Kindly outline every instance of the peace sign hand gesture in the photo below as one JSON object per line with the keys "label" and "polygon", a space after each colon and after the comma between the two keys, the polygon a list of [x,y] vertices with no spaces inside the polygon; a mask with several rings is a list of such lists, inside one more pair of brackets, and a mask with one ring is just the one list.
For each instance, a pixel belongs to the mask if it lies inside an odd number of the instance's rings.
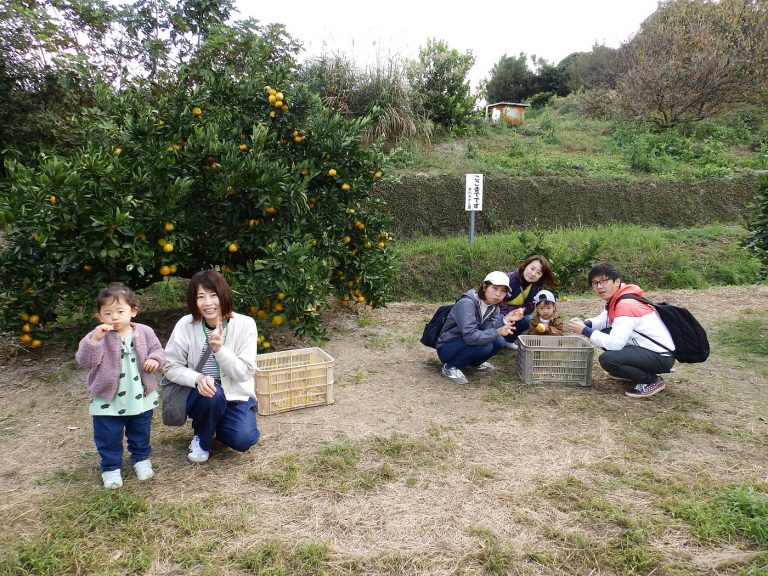
{"label": "peace sign hand gesture", "polygon": [[220,319],[217,324],[216,329],[209,334],[208,338],[208,342],[211,349],[214,353],[218,352],[223,344],[224,332],[223,328],[223,324]]}

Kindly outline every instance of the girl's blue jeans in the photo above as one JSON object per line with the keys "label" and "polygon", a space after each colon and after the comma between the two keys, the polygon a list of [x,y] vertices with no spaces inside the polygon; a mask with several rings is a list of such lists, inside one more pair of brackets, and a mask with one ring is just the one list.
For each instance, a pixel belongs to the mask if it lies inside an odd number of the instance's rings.
{"label": "girl's blue jeans", "polygon": [[446,364],[449,368],[461,368],[467,365],[478,366],[496,354],[504,348],[505,340],[503,336],[497,336],[495,341],[479,345],[469,345],[461,338],[450,340],[441,345],[437,350],[438,356],[442,362]]}
{"label": "girl's blue jeans", "polygon": [[105,472],[122,469],[123,451],[123,435],[127,440],[127,446],[131,456],[131,462],[135,464],[148,458],[151,451],[150,442],[151,419],[153,414],[153,410],[148,410],[140,414],[129,416],[93,416],[93,432],[95,445],[101,458],[100,465],[102,472]]}

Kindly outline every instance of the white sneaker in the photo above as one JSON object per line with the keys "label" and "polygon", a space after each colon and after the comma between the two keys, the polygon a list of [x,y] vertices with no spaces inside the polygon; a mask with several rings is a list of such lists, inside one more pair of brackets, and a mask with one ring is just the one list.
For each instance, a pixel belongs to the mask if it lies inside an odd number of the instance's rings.
{"label": "white sneaker", "polygon": [[105,489],[115,489],[119,488],[123,486],[123,482],[120,469],[110,471],[102,472],[102,476],[103,484]]}
{"label": "white sneaker", "polygon": [[518,346],[516,342],[506,342],[505,344],[505,348],[514,350],[518,350]]}
{"label": "white sneaker", "polygon": [[487,372],[493,371],[496,369],[490,362],[486,361],[474,368],[478,371],[489,371]]}
{"label": "white sneaker", "polygon": [[203,450],[200,446],[200,442],[199,438],[196,434],[192,440],[189,447],[188,458],[191,462],[198,463],[202,463],[206,462],[209,458],[209,451]]}
{"label": "white sneaker", "polygon": [[148,480],[154,476],[154,471],[151,463],[149,459],[146,459],[141,461],[134,464],[134,468],[136,476],[139,481],[143,481]]}
{"label": "white sneaker", "polygon": [[460,369],[456,368],[448,368],[446,363],[444,364],[442,370],[442,374],[449,379],[454,382],[460,384],[464,384],[468,383],[468,381],[464,374]]}

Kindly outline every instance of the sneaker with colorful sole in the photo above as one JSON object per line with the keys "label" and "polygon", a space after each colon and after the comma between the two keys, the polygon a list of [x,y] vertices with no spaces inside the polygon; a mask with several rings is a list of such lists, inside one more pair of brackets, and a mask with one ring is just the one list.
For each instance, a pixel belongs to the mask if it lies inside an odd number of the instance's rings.
{"label": "sneaker with colorful sole", "polygon": [[631,389],[625,392],[625,395],[632,398],[644,398],[653,396],[665,388],[665,382],[661,377],[657,377],[655,382],[648,384],[637,384]]}

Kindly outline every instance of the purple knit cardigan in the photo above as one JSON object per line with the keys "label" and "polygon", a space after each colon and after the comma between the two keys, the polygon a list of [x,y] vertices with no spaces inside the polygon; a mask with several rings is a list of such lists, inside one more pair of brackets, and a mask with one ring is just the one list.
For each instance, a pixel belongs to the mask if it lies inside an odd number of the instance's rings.
{"label": "purple knit cardigan", "polygon": [[[87,390],[89,397],[99,397],[111,401],[117,393],[121,366],[121,353],[120,336],[115,332],[108,332],[97,344],[93,344],[90,339],[95,330],[88,333],[80,342],[75,358],[77,363],[81,366],[90,369],[87,378]],[[137,323],[131,323],[133,330],[133,341],[138,364],[138,368],[145,391],[148,394],[157,388],[157,380],[154,374],[143,371],[142,366],[146,359],[155,359],[161,369],[165,362],[165,352],[157,337],[151,328],[145,325]]]}

